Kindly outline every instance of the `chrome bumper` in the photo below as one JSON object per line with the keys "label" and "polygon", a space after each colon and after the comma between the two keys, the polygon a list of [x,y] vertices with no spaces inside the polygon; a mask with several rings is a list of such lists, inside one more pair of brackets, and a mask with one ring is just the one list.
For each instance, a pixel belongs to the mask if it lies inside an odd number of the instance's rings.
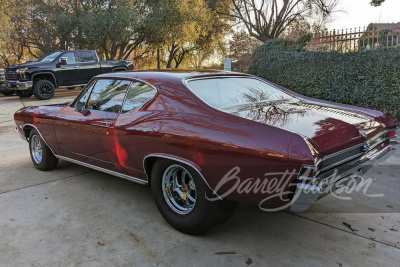
{"label": "chrome bumper", "polygon": [[303,212],[309,209],[311,205],[317,201],[318,199],[323,197],[343,186],[347,185],[346,178],[352,175],[357,175],[354,179],[348,180],[347,182],[353,181],[360,182],[361,180],[359,176],[365,174],[374,165],[384,161],[394,154],[397,149],[400,145],[400,142],[394,140],[390,140],[389,144],[372,150],[359,159],[350,162],[345,164],[345,167],[338,167],[336,172],[332,175],[321,179],[316,178],[308,184],[298,183],[294,196],[291,203],[290,210],[292,212]]}
{"label": "chrome bumper", "polygon": [[[19,90],[28,90],[32,89],[33,85],[33,81],[26,81],[22,82],[18,81],[6,81],[7,87],[8,89]],[[10,85],[12,86],[9,86]]]}
{"label": "chrome bumper", "polygon": [[26,141],[27,141],[25,136],[24,135],[24,134],[19,131],[18,127],[15,127],[14,130],[18,135],[20,138]]}

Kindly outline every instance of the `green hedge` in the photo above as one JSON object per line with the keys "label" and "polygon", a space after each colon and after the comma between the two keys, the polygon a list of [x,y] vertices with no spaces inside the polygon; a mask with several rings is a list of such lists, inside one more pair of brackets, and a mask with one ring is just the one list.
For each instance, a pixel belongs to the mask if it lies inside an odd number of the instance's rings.
{"label": "green hedge", "polygon": [[302,51],[298,48],[292,46],[286,41],[275,40],[268,42],[256,49],[249,72],[301,94],[311,97],[384,111],[398,123],[400,122],[400,47],[342,54],[335,52],[318,52]]}

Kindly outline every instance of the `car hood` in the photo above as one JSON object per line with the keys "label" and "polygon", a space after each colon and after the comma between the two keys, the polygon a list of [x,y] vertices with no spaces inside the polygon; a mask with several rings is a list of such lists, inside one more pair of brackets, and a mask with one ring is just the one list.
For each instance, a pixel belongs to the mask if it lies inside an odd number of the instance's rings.
{"label": "car hood", "polygon": [[373,118],[365,115],[336,108],[328,107],[312,104],[299,100],[281,100],[277,101],[270,101],[241,105],[222,109],[222,111],[257,122],[280,128],[300,135],[307,138],[321,154],[326,155],[336,152],[343,149],[363,142],[367,139],[372,137],[384,130],[383,126]]}
{"label": "car hood", "polygon": [[8,66],[7,69],[12,68],[12,69],[17,68],[37,68],[52,65],[54,65],[54,63],[50,63],[36,62],[29,62],[27,63],[17,64]]}

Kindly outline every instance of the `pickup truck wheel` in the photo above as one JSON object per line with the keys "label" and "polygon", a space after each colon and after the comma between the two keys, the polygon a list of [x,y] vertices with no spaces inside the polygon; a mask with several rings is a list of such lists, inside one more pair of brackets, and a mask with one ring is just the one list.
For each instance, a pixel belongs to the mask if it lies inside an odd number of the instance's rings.
{"label": "pickup truck wheel", "polygon": [[45,143],[36,130],[32,129],[29,136],[29,146],[31,158],[34,165],[36,169],[43,171],[51,170],[57,167],[58,163],[58,158],[56,158],[50,149]]}
{"label": "pickup truck wheel", "polygon": [[27,98],[33,95],[34,94],[30,91],[15,91],[15,94],[21,98]]}
{"label": "pickup truck wheel", "polygon": [[11,96],[15,93],[13,92],[1,92],[3,95],[7,96]]}
{"label": "pickup truck wheel", "polygon": [[55,92],[55,86],[50,81],[46,80],[39,80],[35,82],[33,86],[33,93],[37,99],[41,100],[45,100],[49,99],[53,97]]}
{"label": "pickup truck wheel", "polygon": [[160,159],[155,162],[152,169],[151,180],[151,188],[157,207],[164,218],[171,226],[180,231],[187,234],[202,234],[214,226],[229,218],[233,213],[237,205],[237,203],[226,200],[209,201],[205,196],[215,197],[197,172],[190,167],[184,164],[166,159]]}

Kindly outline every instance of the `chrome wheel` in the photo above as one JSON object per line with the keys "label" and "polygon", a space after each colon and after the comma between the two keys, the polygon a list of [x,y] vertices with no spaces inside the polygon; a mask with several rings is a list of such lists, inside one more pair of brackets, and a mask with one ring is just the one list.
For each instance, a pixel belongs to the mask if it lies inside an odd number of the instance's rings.
{"label": "chrome wheel", "polygon": [[31,151],[32,157],[36,164],[40,164],[42,161],[42,145],[40,139],[37,135],[33,135],[31,138],[30,147],[31,145]]}
{"label": "chrome wheel", "polygon": [[170,165],[164,172],[162,179],[162,191],[165,199],[170,208],[179,214],[187,214],[191,212],[194,208],[196,201],[197,195],[195,182],[190,173],[183,167],[179,165]]}

